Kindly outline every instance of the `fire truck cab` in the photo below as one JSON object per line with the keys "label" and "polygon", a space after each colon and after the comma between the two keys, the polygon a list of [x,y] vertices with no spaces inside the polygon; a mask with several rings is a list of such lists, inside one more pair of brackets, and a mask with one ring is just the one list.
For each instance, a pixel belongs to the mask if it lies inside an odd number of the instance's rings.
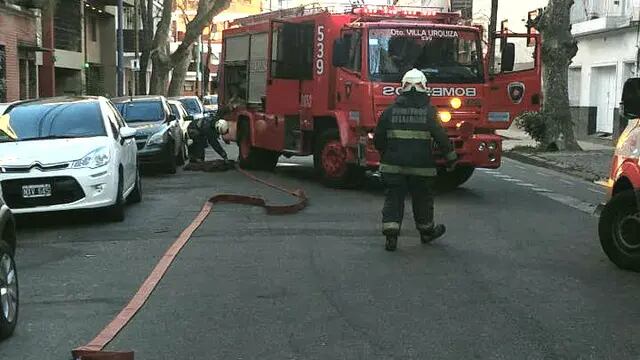
{"label": "fire truck cab", "polygon": [[[541,102],[540,73],[540,55],[534,35],[500,33],[493,48],[497,65],[489,66],[481,27],[461,24],[459,14],[432,8],[409,8],[389,6],[362,6],[339,11],[315,7],[302,7],[258,15],[239,20],[233,27],[224,31],[220,73],[220,108],[229,110],[224,116],[230,123],[230,132],[224,139],[238,142],[240,166],[272,170],[280,156],[313,155],[315,166],[325,183],[331,186],[346,186],[358,184],[366,171],[378,169],[380,156],[373,146],[373,133],[379,117],[398,95],[402,74],[417,67],[427,76],[432,105],[436,107],[459,157],[458,166],[454,172],[441,171],[439,178],[446,187],[456,187],[470,178],[476,167],[498,168],[501,161],[501,139],[494,131],[507,128],[520,112],[539,110]],[[512,38],[525,44],[520,48],[528,51],[524,61],[515,62],[518,52]]]}

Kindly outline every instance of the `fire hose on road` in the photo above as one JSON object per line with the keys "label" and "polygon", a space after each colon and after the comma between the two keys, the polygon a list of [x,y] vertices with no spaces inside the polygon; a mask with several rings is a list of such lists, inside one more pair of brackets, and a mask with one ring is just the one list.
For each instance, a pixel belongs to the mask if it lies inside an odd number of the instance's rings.
{"label": "fire hose on road", "polygon": [[[174,242],[167,250],[130,301],[116,316],[96,337],[87,344],[72,350],[73,360],[134,360],[134,351],[120,352],[109,352],[103,350],[131,320],[142,308],[181,250],[188,242],[194,233],[203,223],[211,213],[215,203],[231,203],[263,207],[269,215],[294,214],[307,206],[308,199],[302,190],[289,190],[261,179],[250,173],[236,167],[237,171],[252,180],[295,197],[297,201],[293,204],[287,205],[270,205],[261,197],[232,194],[217,194],[207,200],[200,211],[190,224],[186,227]],[[188,170],[217,171],[224,171],[235,167],[226,164],[222,161],[209,162],[189,165]]]}

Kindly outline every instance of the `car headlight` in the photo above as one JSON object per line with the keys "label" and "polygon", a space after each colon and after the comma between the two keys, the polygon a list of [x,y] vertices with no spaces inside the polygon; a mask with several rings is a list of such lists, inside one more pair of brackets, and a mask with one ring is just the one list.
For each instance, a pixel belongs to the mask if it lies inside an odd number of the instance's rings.
{"label": "car headlight", "polygon": [[167,142],[167,133],[166,129],[164,129],[152,135],[147,142],[147,145],[161,145]]}
{"label": "car headlight", "polygon": [[85,156],[81,159],[73,161],[70,168],[89,168],[93,169],[108,165],[110,158],[109,148],[103,147],[95,150],[91,152]]}
{"label": "car headlight", "polygon": [[615,153],[619,156],[627,157],[640,158],[640,120],[636,119],[629,122],[628,126],[620,136],[617,144]]}

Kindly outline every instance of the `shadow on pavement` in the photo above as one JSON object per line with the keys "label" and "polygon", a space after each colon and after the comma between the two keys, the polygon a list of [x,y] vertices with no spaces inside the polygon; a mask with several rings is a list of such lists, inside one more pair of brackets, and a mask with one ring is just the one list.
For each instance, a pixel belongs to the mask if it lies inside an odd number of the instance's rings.
{"label": "shadow on pavement", "polygon": [[39,228],[60,228],[72,226],[77,226],[103,224],[113,224],[107,220],[103,210],[96,209],[94,210],[77,210],[53,212],[32,214],[15,214],[16,224],[19,230]]}

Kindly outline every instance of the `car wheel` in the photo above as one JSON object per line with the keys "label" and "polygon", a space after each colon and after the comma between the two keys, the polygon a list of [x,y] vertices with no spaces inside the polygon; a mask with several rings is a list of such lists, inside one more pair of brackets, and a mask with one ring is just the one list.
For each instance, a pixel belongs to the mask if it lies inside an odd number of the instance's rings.
{"label": "car wheel", "polygon": [[17,323],[19,308],[19,296],[17,272],[13,256],[13,252],[7,243],[0,240],[0,340],[9,337],[13,332]]}
{"label": "car wheel", "polygon": [[139,170],[136,171],[136,176],[134,188],[128,198],[129,203],[140,203],[142,200],[142,182]]}
{"label": "car wheel", "polygon": [[116,222],[120,222],[124,221],[125,215],[125,203],[123,195],[123,180],[122,173],[120,172],[117,191],[116,198],[114,205],[110,206],[108,210],[108,217],[110,221]]}
{"label": "car wheel", "polygon": [[174,155],[175,151],[175,143],[171,143],[170,146],[168,154],[167,165],[167,173],[172,174],[176,174],[177,172],[177,157]]}
{"label": "car wheel", "polygon": [[640,272],[640,191],[628,190],[616,194],[606,205],[602,212],[599,222],[599,235],[602,248],[610,260],[620,268],[622,269]]}

